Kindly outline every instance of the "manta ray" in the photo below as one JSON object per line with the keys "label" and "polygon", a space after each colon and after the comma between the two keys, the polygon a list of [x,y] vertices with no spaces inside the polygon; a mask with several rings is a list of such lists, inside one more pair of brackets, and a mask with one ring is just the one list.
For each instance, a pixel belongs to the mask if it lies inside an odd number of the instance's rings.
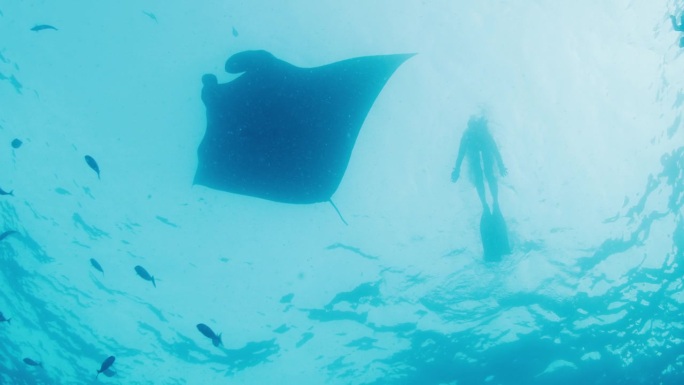
{"label": "manta ray", "polygon": [[388,80],[398,67],[414,54],[401,54],[357,57],[318,67],[308,68],[298,67],[277,58],[269,52],[259,50],[241,52],[231,56],[224,66],[228,73],[241,75],[229,82],[220,84],[213,73],[202,76],[203,87],[201,96],[206,109],[206,131],[197,151],[199,161],[193,183],[217,190],[291,204],[307,204],[330,201],[345,173],[359,132],[370,109]]}

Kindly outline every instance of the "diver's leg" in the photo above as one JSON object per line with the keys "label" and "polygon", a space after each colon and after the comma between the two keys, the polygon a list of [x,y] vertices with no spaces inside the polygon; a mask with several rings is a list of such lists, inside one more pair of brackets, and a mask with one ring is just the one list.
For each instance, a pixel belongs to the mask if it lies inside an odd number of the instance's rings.
{"label": "diver's leg", "polygon": [[493,202],[493,207],[497,210],[499,206],[498,197],[498,186],[496,178],[492,175],[487,178]]}
{"label": "diver's leg", "polygon": [[494,210],[498,209],[499,205],[498,198],[498,186],[496,177],[494,174],[493,164],[493,160],[489,157],[483,157],[484,173],[488,183],[490,192],[492,196]]}
{"label": "diver's leg", "polygon": [[484,181],[482,176],[480,173],[475,182],[475,186],[480,200],[484,210],[488,212],[489,208],[486,200],[485,193]]}
{"label": "diver's leg", "polygon": [[469,172],[471,180],[475,187],[479,198],[483,207],[483,210],[489,213],[489,208],[486,199],[484,181],[483,168],[482,170],[480,155],[477,153],[470,153],[468,160]]}
{"label": "diver's leg", "polygon": [[472,180],[476,188],[477,193],[482,205],[484,211],[489,212],[489,208],[486,199],[484,181],[482,171],[478,166],[478,169],[472,170]]}

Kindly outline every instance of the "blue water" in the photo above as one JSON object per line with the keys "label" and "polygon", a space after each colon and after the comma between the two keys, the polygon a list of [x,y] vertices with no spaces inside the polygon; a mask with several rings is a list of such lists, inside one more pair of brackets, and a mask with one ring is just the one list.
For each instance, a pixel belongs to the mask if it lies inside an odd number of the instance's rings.
{"label": "blue water", "polygon": [[[98,375],[97,384],[558,384],[684,384],[684,219],[684,154],[681,110],[684,92],[678,32],[673,31],[669,16],[683,10],[684,3],[618,0],[566,2],[340,1],[210,1],[177,3],[152,1],[29,1],[0,2],[0,188],[15,195],[0,195],[1,231],[15,230],[0,242],[0,312],[12,321],[0,323],[0,384],[91,384],[104,359],[116,356],[111,372]],[[200,95],[202,73],[216,73],[221,83],[233,79],[222,68],[231,53],[263,48],[297,66],[312,67],[363,55],[418,53],[396,71],[377,99],[362,128],[346,174],[333,199],[349,223],[346,227],[329,204],[288,205],[191,186],[206,122]],[[469,181],[450,182],[450,175],[469,116],[484,110],[509,172],[499,180],[499,194],[513,252],[500,262],[483,262],[479,228],[481,206]],[[218,348],[195,328],[201,322],[223,336]],[[156,288],[134,272],[138,264],[155,277]],[[84,163],[85,154],[97,159],[101,179]],[[30,31],[38,24],[53,25],[57,30]],[[26,364],[24,357],[41,363],[40,368]],[[93,267],[91,257],[100,263],[104,274]]]}

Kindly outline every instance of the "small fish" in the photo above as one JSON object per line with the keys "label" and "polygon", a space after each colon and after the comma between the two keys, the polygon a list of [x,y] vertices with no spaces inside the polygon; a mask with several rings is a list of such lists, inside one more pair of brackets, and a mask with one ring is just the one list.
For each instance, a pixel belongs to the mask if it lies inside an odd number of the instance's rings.
{"label": "small fish", "polygon": [[92,266],[92,267],[99,271],[104,275],[104,272],[101,266],[98,262],[98,261],[92,258],[91,257],[90,262]]}
{"label": "small fish", "polygon": [[11,145],[14,149],[17,149],[22,146],[23,142],[19,139],[16,139],[16,138],[12,140]]}
{"label": "small fish", "polygon": [[23,362],[30,366],[41,367],[42,367],[42,363],[40,362],[34,361],[33,359],[29,358],[25,358],[24,357]]}
{"label": "small fish", "polygon": [[145,11],[142,11],[143,13],[144,14],[154,21],[158,23],[158,21],[156,17],[153,13]]}
{"label": "small fish", "polygon": [[32,30],[30,31],[34,31],[36,32],[44,30],[53,30],[57,31],[58,29],[53,26],[49,25],[42,24],[40,25],[36,25],[30,29]]}
{"label": "small fish", "polygon": [[220,334],[216,335],[212,329],[208,326],[202,323],[196,325],[197,329],[206,337],[211,339],[212,340],[212,344],[217,347],[222,344],[221,335],[223,334]]}
{"label": "small fish", "polygon": [[7,231],[6,231],[1,234],[0,235],[0,241],[4,240],[7,237],[13,234],[17,233],[18,232],[13,230],[9,230]]}
{"label": "small fish", "polygon": [[11,320],[11,318],[5,318],[5,317],[1,311],[0,313],[0,323],[3,322],[7,322],[9,324]]}
{"label": "small fish", "polygon": [[98,165],[94,158],[89,155],[86,155],[85,158],[87,165],[97,173],[98,179],[100,179],[100,170]]}
{"label": "small fish", "polygon": [[0,189],[0,195],[7,195],[14,196],[13,191],[14,190],[10,190],[9,192],[6,191],[1,188]]}
{"label": "small fish", "polygon": [[99,374],[104,372],[108,370],[113,364],[115,360],[115,356],[109,356],[109,357],[105,359],[102,363],[100,368],[97,372],[96,379],[99,375]]}
{"label": "small fish", "polygon": [[146,269],[141,266],[137,265],[135,268],[136,273],[143,279],[147,281],[151,281],[152,282],[154,287],[156,288],[156,285],[154,277],[149,274]]}
{"label": "small fish", "polygon": [[236,28],[234,27],[232,27],[232,34],[234,37],[238,37],[239,35],[239,34]]}

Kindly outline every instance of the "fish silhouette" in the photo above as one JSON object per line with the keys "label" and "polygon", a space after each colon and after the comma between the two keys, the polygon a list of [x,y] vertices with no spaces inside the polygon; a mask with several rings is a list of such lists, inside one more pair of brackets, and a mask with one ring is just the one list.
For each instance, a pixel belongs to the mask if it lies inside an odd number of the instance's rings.
{"label": "fish silhouette", "polygon": [[30,31],[34,31],[36,32],[44,30],[55,30],[55,31],[59,30],[55,27],[50,25],[42,24],[40,25],[36,25],[30,29],[32,30]]}
{"label": "fish silhouette", "polygon": [[104,272],[100,264],[95,259],[91,258],[90,261],[91,265],[97,270],[100,271],[104,276]]}
{"label": "fish silhouette", "polygon": [[5,318],[5,317],[1,311],[0,313],[0,323],[3,322],[7,322],[9,324],[11,320],[11,318]]}
{"label": "fish silhouette", "polygon": [[99,374],[104,372],[108,370],[113,364],[115,360],[115,356],[109,356],[109,357],[105,359],[102,363],[100,368],[97,372],[96,379],[99,375]]}
{"label": "fish silhouette", "polygon": [[158,21],[155,14],[146,11],[142,11],[143,13],[144,14],[157,23],[158,23]]}
{"label": "fish silhouette", "polygon": [[100,179],[100,169],[97,163],[94,158],[89,155],[85,155],[85,160],[88,166],[97,173],[98,179]]}
{"label": "fish silhouette", "polygon": [[23,362],[30,366],[38,367],[42,367],[42,363],[40,362],[38,362],[30,358],[25,358],[24,357]]}
{"label": "fish silhouette", "polygon": [[222,334],[217,334],[208,326],[202,323],[198,324],[197,323],[197,328],[203,335],[212,340],[212,344],[217,347],[222,344],[221,335]]}
{"label": "fish silhouette", "polygon": [[1,188],[0,189],[0,195],[7,195],[14,196],[13,191],[14,190],[10,190],[9,192],[6,191]]}
{"label": "fish silhouette", "polygon": [[137,265],[136,267],[135,265],[135,270],[138,276],[147,281],[148,281],[152,282],[154,287],[156,288],[156,285],[154,277],[149,274],[146,269],[141,266]]}

